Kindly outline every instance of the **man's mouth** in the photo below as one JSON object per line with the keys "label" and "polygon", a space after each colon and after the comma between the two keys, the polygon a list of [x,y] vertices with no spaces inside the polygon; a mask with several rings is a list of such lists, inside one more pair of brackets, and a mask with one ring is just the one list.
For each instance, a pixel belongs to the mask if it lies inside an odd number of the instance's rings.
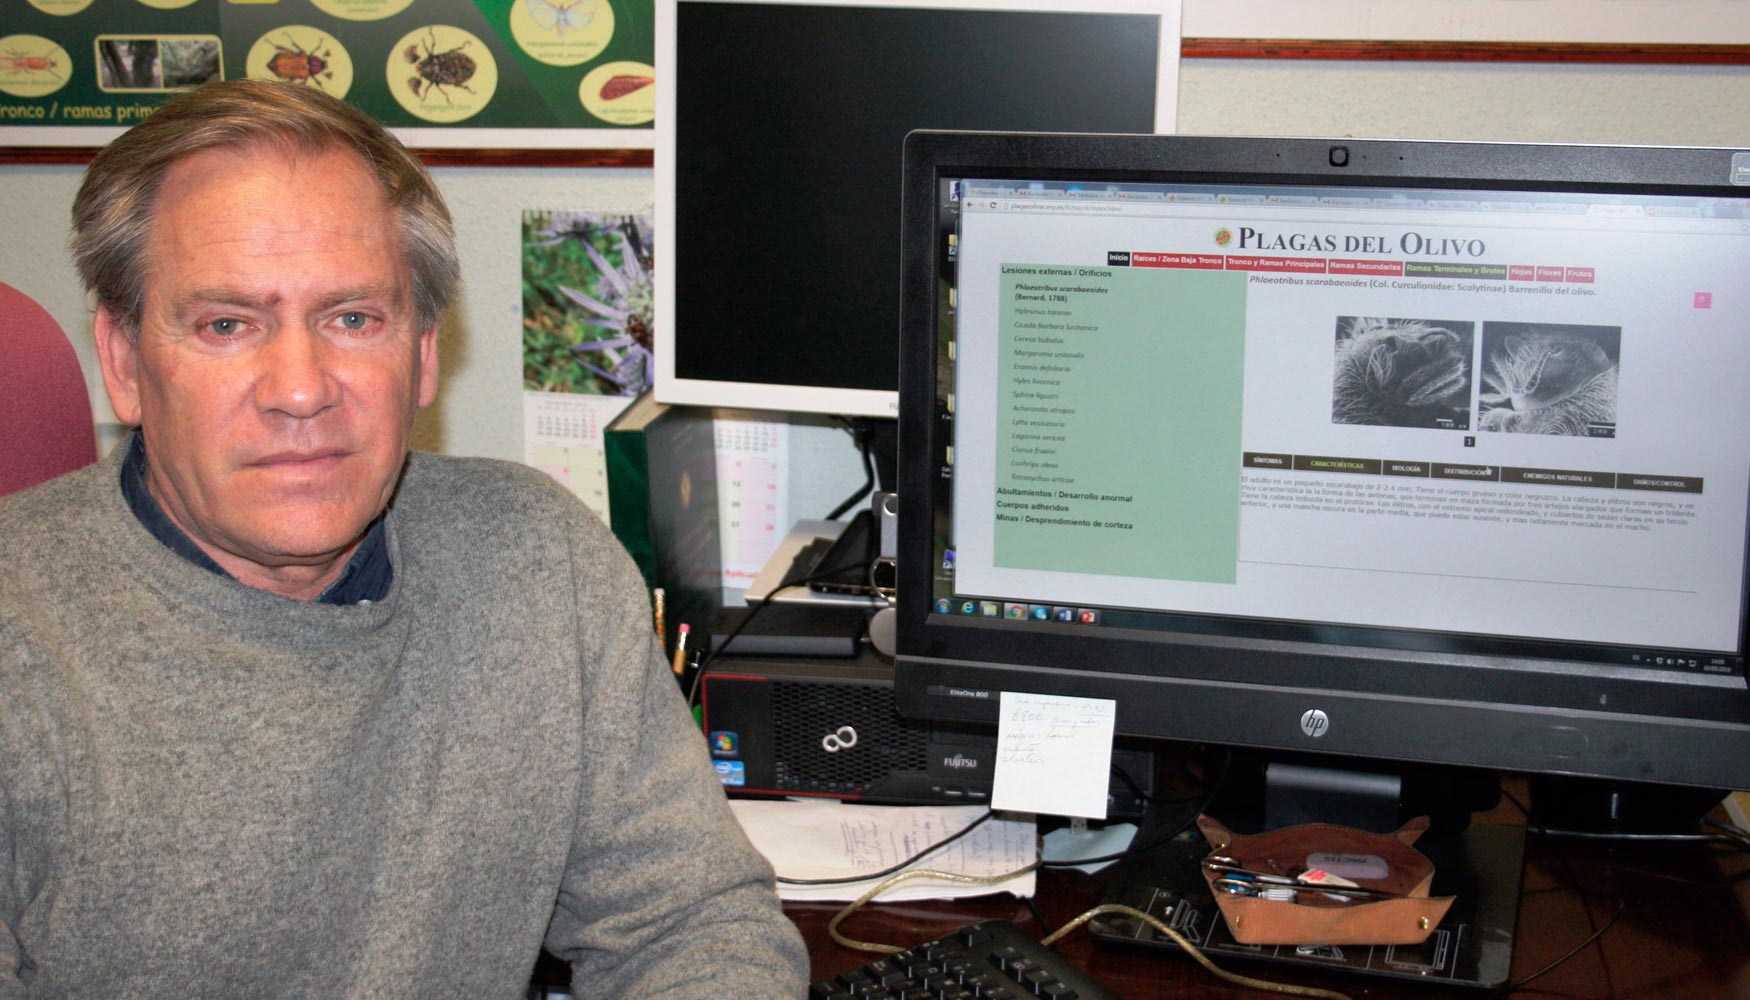
{"label": "man's mouth", "polygon": [[249,462],[250,466],[264,468],[316,468],[322,465],[338,461],[348,454],[345,450],[336,448],[286,450],[265,454]]}

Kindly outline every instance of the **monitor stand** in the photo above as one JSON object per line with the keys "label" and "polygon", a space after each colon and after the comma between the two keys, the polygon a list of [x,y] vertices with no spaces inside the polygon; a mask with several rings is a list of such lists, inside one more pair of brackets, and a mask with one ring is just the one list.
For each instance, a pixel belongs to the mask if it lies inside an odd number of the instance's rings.
{"label": "monitor stand", "polygon": [[[1194,826],[1159,846],[1126,858],[1112,874],[1104,901],[1129,905],[1162,919],[1215,960],[1232,959],[1488,989],[1502,986],[1509,977],[1520,889],[1525,829],[1517,825],[1455,823],[1439,819],[1416,845],[1436,866],[1432,895],[1454,895],[1455,902],[1434,932],[1421,945],[1244,945],[1233,940],[1200,873],[1200,862],[1211,848]],[[1362,776],[1359,786],[1346,777],[1315,777],[1313,797],[1277,789],[1265,793],[1272,815],[1278,814],[1285,800],[1293,800],[1303,817],[1320,813],[1307,803],[1333,804],[1347,798],[1341,789],[1377,785],[1377,775]],[[1143,921],[1120,915],[1103,915],[1090,922],[1090,930],[1105,941],[1177,950],[1177,945]],[[1256,802],[1239,802],[1226,794],[1206,810],[1239,833],[1288,825],[1276,821],[1257,822]],[[1189,823],[1184,810],[1168,804],[1151,808],[1133,842],[1146,845]],[[1383,826],[1352,821],[1353,813],[1327,820],[1385,832],[1399,825],[1394,818]],[[1361,812],[1380,816],[1378,802],[1360,805]]]}

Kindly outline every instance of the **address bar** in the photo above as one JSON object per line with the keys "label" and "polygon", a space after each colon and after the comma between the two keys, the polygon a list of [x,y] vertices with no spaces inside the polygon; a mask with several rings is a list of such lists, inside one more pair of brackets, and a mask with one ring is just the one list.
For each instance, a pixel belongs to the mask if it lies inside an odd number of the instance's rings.
{"label": "address bar", "polygon": [[1139,215],[1155,215],[1168,214],[1163,211],[1147,211],[1155,206],[1140,204],[1120,204],[1105,202],[1042,201],[1026,199],[974,199],[975,203],[992,211],[1005,212],[1030,212],[1048,214]]}

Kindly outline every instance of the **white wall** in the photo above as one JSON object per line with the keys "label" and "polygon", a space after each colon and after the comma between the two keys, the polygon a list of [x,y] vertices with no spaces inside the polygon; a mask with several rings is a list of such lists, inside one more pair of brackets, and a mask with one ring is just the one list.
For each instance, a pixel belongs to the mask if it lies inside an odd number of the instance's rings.
{"label": "white wall", "polygon": [[1183,0],[1182,26],[1185,37],[1609,43],[1648,43],[1735,44],[1750,41],[1750,14],[1742,0],[1313,0]]}
{"label": "white wall", "polygon": [[1728,66],[1437,63],[1198,59],[1185,61],[1181,72],[1178,129],[1181,133],[1334,136],[1625,144],[1726,146],[1750,148],[1750,67]]}
{"label": "white wall", "polygon": [[[1189,133],[1434,138],[1750,146],[1750,72],[1742,67],[1511,65],[1192,60],[1182,65],[1178,130]],[[652,182],[646,170],[450,168],[437,173],[457,219],[465,259],[463,300],[444,328],[440,403],[422,416],[415,435],[418,446],[455,454],[521,459],[519,220],[525,208],[637,209],[648,200]],[[100,419],[108,418],[90,347],[90,315],[64,252],[68,213],[81,171],[74,166],[0,166],[0,219],[9,238],[0,241],[0,280],[20,288],[43,304],[68,329],[85,360]],[[844,433],[812,417],[793,433],[791,508],[794,517],[820,517],[863,481],[860,463]]]}

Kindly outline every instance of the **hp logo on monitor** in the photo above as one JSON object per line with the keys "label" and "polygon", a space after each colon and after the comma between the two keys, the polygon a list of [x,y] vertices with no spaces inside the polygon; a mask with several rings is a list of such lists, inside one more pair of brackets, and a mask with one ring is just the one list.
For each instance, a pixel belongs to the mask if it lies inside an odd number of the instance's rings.
{"label": "hp logo on monitor", "polygon": [[1308,709],[1300,718],[1300,728],[1308,736],[1316,739],[1325,735],[1329,728],[1331,722],[1324,711],[1316,709]]}

